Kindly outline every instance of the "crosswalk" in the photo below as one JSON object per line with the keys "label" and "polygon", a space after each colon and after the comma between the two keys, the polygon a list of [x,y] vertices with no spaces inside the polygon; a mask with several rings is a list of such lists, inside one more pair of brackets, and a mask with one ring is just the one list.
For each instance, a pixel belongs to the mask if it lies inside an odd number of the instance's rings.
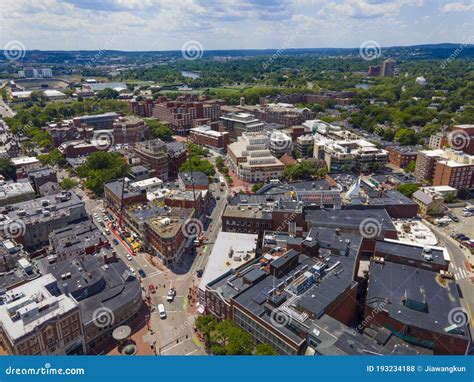
{"label": "crosswalk", "polygon": [[454,275],[456,280],[461,280],[466,279],[469,277],[469,273],[462,267],[459,267],[453,264],[452,265],[453,271],[452,271]]}

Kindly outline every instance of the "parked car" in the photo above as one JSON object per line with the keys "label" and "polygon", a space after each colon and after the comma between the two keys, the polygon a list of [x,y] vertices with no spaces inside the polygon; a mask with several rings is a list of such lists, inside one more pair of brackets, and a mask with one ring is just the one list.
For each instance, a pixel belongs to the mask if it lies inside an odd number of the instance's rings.
{"label": "parked car", "polygon": [[451,213],[449,214],[448,215],[448,216],[451,220],[455,222],[459,222],[459,220],[457,216]]}
{"label": "parked car", "polygon": [[165,308],[163,304],[158,304],[157,308],[161,319],[165,319],[167,317]]}
{"label": "parked car", "polygon": [[132,260],[132,256],[128,253],[126,255],[127,260],[130,261]]}
{"label": "parked car", "polygon": [[202,269],[198,269],[196,273],[197,277],[200,278],[201,278],[204,272],[204,270]]}
{"label": "parked car", "polygon": [[119,245],[119,241],[115,238],[113,240],[113,244],[115,245]]}
{"label": "parked car", "polygon": [[139,275],[143,278],[146,277],[146,274],[143,269],[140,268],[138,271]]}
{"label": "parked car", "polygon": [[150,284],[149,287],[149,292],[154,294],[156,291],[156,289],[154,285],[152,284]]}

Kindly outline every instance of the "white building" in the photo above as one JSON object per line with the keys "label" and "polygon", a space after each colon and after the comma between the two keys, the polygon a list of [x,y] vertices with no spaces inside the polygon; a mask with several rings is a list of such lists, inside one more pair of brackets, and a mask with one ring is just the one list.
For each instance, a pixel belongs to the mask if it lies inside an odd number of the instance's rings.
{"label": "white building", "polygon": [[425,86],[427,84],[427,80],[422,76],[420,76],[416,78],[415,83],[416,85]]}
{"label": "white building", "polygon": [[8,354],[19,355],[60,355],[84,353],[85,349],[83,329],[79,305],[75,299],[70,296],[61,294],[55,278],[50,274],[41,277],[8,291],[1,296],[2,302],[0,306],[0,340],[1,346]]}
{"label": "white building", "polygon": [[269,149],[270,143],[270,139],[267,135],[256,133],[244,133],[237,141],[228,146],[228,157],[231,168],[239,178],[247,182],[253,183],[264,182],[273,179],[278,179],[282,176],[285,165],[280,160],[274,157]]}
{"label": "white building", "polygon": [[292,141],[291,137],[284,133],[279,131],[275,131],[270,133],[270,142],[269,147],[270,151],[275,157],[279,158],[285,154],[290,154],[292,150]]}

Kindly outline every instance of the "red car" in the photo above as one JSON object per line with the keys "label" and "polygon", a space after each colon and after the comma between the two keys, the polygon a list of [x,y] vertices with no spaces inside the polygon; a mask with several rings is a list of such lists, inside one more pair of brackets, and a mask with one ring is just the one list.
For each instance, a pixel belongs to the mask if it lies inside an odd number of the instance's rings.
{"label": "red car", "polygon": [[155,287],[152,283],[151,285],[150,283],[149,288],[150,293],[155,293],[156,291]]}

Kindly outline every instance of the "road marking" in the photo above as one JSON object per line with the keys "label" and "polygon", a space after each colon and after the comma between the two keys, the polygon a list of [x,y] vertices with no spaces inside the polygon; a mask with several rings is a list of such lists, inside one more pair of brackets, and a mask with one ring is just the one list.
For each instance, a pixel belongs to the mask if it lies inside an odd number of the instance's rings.
{"label": "road marking", "polygon": [[149,278],[160,274],[164,272],[158,271],[156,271],[152,273],[141,279],[144,280]]}

